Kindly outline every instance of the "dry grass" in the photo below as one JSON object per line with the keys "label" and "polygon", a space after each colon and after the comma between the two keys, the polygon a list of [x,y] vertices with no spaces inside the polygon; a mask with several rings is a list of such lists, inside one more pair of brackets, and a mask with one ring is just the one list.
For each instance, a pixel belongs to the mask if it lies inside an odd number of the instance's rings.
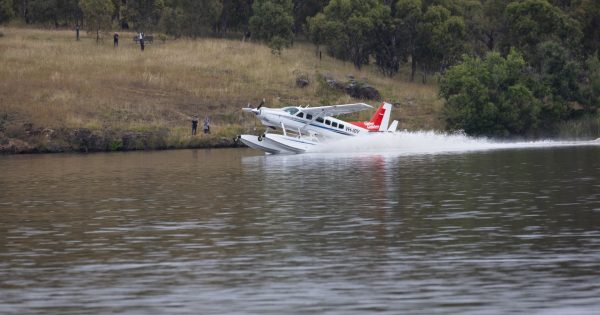
{"label": "dry grass", "polygon": [[[188,128],[190,114],[211,115],[215,131],[239,132],[254,126],[253,118],[242,115],[239,108],[250,102],[256,105],[264,97],[269,108],[293,104],[301,105],[356,101],[345,95],[335,93],[324,96],[316,81],[317,75],[327,73],[344,80],[351,74],[370,83],[381,92],[384,99],[402,104],[393,116],[401,119],[401,128],[426,129],[443,127],[437,118],[442,106],[435,86],[406,82],[404,74],[393,79],[382,77],[372,66],[358,72],[349,64],[327,57],[320,61],[314,54],[314,47],[306,43],[298,43],[292,48],[286,49],[280,57],[273,55],[267,47],[260,44],[221,39],[177,40],[149,44],[143,53],[131,39],[134,33],[120,33],[120,46],[115,49],[112,45],[112,36],[96,45],[94,35],[82,33],[81,41],[77,42],[73,31],[41,30],[6,27],[0,27],[4,36],[0,38],[0,114],[15,121],[28,122],[39,127],[94,128],[112,128],[126,130],[141,130],[154,127],[167,128],[175,135],[188,136],[179,128]],[[311,81],[309,87],[302,89],[295,86],[297,73],[306,73]]]}

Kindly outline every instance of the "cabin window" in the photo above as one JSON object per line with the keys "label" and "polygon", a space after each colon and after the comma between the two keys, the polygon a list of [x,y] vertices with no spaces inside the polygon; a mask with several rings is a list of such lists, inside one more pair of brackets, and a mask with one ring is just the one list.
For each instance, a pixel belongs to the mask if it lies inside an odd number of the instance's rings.
{"label": "cabin window", "polygon": [[296,115],[296,116],[300,118],[304,118],[304,114],[305,113],[301,112]]}
{"label": "cabin window", "polygon": [[343,124],[339,124],[339,126],[337,126],[341,129],[344,129],[344,125]]}
{"label": "cabin window", "polygon": [[331,121],[327,120],[325,120],[325,124],[327,125],[331,125]]}
{"label": "cabin window", "polygon": [[332,127],[337,127],[338,125],[338,123],[336,122],[332,122]]}
{"label": "cabin window", "polygon": [[312,120],[313,116],[311,114],[307,114],[306,117],[306,119],[311,120]]}
{"label": "cabin window", "polygon": [[324,119],[320,117],[319,117],[315,119],[317,120],[316,121],[320,123],[324,123]]}
{"label": "cabin window", "polygon": [[290,113],[289,114],[293,115],[299,111],[297,108],[293,107],[285,107],[287,108],[283,108],[283,111]]}

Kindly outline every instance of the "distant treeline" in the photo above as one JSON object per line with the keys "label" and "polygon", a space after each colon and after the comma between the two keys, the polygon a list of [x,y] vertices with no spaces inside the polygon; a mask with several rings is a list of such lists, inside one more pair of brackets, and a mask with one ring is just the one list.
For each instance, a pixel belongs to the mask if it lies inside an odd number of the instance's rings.
{"label": "distant treeline", "polygon": [[439,74],[441,94],[446,100],[446,118],[450,129],[463,129],[471,134],[502,135],[532,135],[552,131],[558,123],[583,115],[595,115],[600,107],[600,64],[597,59],[600,46],[600,0],[248,0],[0,0],[0,23],[17,18],[28,24],[48,24],[60,27],[82,24],[87,29],[97,31],[119,27],[137,31],[158,32],[177,37],[223,36],[230,31],[266,43],[277,53],[294,42],[295,37],[307,38],[317,46],[316,53],[320,55],[322,46],[330,56],[352,62],[357,69],[373,62],[384,75],[395,76],[406,63],[413,81],[418,74],[424,82],[429,75]]}

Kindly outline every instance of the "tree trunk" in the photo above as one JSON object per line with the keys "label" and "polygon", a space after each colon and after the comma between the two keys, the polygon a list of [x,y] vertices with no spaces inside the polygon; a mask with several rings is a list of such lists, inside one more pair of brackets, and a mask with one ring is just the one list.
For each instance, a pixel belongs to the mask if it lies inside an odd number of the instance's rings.
{"label": "tree trunk", "polygon": [[486,44],[490,52],[494,50],[495,42],[495,35],[493,31],[492,31],[487,34],[488,39]]}
{"label": "tree trunk", "polygon": [[410,81],[413,82],[414,82],[414,79],[417,67],[417,63],[414,57],[415,56],[411,56],[411,74]]}

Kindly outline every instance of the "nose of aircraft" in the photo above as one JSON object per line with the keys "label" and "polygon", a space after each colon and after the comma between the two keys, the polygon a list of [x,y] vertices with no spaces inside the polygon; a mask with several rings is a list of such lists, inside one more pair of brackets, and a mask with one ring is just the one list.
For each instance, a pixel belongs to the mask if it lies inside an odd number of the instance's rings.
{"label": "nose of aircraft", "polygon": [[259,110],[255,108],[243,108],[241,109],[245,112],[251,112],[255,114],[256,115],[257,115],[259,114]]}

